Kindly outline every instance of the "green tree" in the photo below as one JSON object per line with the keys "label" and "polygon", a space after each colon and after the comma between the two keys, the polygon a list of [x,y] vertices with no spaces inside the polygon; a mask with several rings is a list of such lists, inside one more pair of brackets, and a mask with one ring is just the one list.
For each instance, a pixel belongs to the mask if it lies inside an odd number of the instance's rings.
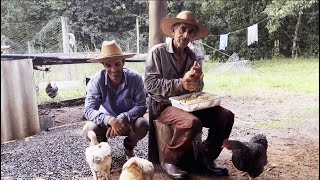
{"label": "green tree", "polygon": [[[26,1],[14,0],[1,0],[1,36],[6,38],[6,40],[10,40],[10,44],[15,51],[15,53],[26,53],[27,42],[31,40],[41,29],[49,20],[55,17],[62,15],[66,8],[65,1],[43,1],[30,0]],[[47,37],[47,41],[53,40],[58,38],[50,36],[51,37]]]}
{"label": "green tree", "polygon": [[[291,0],[273,0],[271,4],[268,5],[264,11],[269,17],[269,19],[267,27],[269,31],[272,35],[275,42],[280,42],[274,44],[285,43],[287,40],[281,41],[281,38],[283,29],[289,27],[288,32],[293,29],[288,36],[292,43],[291,47],[288,49],[291,49],[291,57],[298,57],[299,46],[298,42],[300,38],[299,39],[299,35],[301,35],[300,30],[303,24],[302,19],[303,18],[307,20],[307,22],[309,18],[315,18],[309,14],[310,11],[317,12],[317,18],[319,13],[318,6],[318,0],[299,0],[295,1]],[[319,31],[317,36],[319,41]],[[304,18],[303,14],[307,14]],[[287,24],[290,23],[290,26]],[[319,50],[319,45],[318,48]]]}
{"label": "green tree", "polygon": [[[89,47],[90,50],[94,50],[95,48],[99,48],[107,32],[125,32],[136,28],[136,15],[147,18],[147,3],[133,0],[110,0],[98,1],[82,0],[83,1],[74,0],[68,2],[68,9],[67,14],[69,18],[70,22],[70,29],[75,33],[76,39],[81,40],[82,45]],[[147,29],[147,25],[145,21],[141,21],[140,32],[144,33]]]}
{"label": "green tree", "polygon": [[[200,17],[202,22],[205,22],[209,26],[210,32],[209,36],[205,40],[206,43],[215,48],[216,49],[207,49],[207,52],[211,52],[215,60],[226,61],[229,57],[224,55],[223,53],[229,54],[230,55],[235,52],[239,54],[240,57],[247,59],[254,60],[264,58],[271,58],[272,50],[270,47],[270,38],[267,29],[265,28],[266,22],[264,21],[258,24],[259,30],[259,42],[253,46],[247,46],[247,27],[248,27],[263,20],[268,16],[262,13],[267,4],[271,2],[271,0],[252,1],[241,0],[235,1],[222,0],[218,1],[208,1],[203,3],[201,11],[203,13]],[[227,50],[222,53],[217,50],[219,45],[219,39],[221,34],[225,34],[230,32]]]}

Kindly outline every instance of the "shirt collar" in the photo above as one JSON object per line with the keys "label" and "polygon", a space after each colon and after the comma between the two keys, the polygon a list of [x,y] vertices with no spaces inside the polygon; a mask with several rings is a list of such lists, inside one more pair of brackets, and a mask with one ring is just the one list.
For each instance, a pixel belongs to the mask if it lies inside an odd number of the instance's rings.
{"label": "shirt collar", "polygon": [[166,50],[170,53],[174,53],[173,48],[173,39],[171,39],[165,43],[167,44]]}
{"label": "shirt collar", "polygon": [[[168,41],[166,42],[167,46],[166,47],[166,51],[168,51],[170,53],[174,53],[173,48],[173,40],[171,37],[170,41]],[[192,52],[188,46],[186,48],[185,46],[185,51],[188,55],[192,54]]]}
{"label": "shirt collar", "polygon": [[[124,68],[123,70],[124,78],[124,84],[128,85],[127,84],[127,69]],[[108,85],[109,78],[108,77],[107,72],[105,72],[105,85]]]}

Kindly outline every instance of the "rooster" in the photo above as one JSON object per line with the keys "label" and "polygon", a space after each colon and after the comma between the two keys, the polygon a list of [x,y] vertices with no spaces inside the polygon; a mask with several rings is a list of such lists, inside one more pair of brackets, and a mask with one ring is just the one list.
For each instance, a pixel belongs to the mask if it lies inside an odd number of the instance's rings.
{"label": "rooster", "polygon": [[132,157],[123,165],[121,174],[120,175],[119,180],[152,180],[154,175],[154,168],[153,164],[149,161],[148,160],[137,157]]}
{"label": "rooster", "polygon": [[58,92],[58,88],[56,84],[54,83],[50,83],[50,81],[47,85],[45,90],[48,96],[53,99],[54,98],[57,96]]}
{"label": "rooster", "polygon": [[231,140],[225,139],[223,142],[223,147],[227,148],[228,150],[232,150],[232,162],[235,167],[239,170],[248,173],[250,179],[253,178],[257,177],[264,171],[264,167],[267,163],[267,152],[268,142],[265,135],[261,134],[259,134],[254,136],[248,141],[250,142],[242,142],[235,140]]}
{"label": "rooster", "polygon": [[104,142],[98,143],[96,135],[93,131],[88,131],[88,136],[90,140],[90,146],[86,148],[85,154],[87,163],[89,164],[94,180],[98,180],[97,176],[97,172],[101,172],[105,174],[107,180],[111,180],[110,171],[112,160],[112,153],[110,145],[106,142]]}

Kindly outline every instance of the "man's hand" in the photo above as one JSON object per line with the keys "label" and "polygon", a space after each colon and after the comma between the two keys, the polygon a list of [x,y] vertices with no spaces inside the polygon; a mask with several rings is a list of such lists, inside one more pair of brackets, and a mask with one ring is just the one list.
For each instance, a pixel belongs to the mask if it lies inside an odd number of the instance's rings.
{"label": "man's hand", "polygon": [[199,64],[199,63],[195,61],[193,66],[191,67],[190,71],[192,72],[191,76],[194,78],[201,78],[201,75],[202,77],[201,81],[203,79],[203,75],[202,68]]}
{"label": "man's hand", "polygon": [[112,138],[118,136],[125,136],[129,134],[130,128],[129,124],[125,122],[125,121],[121,119],[116,119],[116,118],[112,120],[110,124],[111,127],[108,128],[106,136],[108,137],[108,136]]}
{"label": "man's hand", "polygon": [[113,129],[111,128],[113,127],[109,127],[107,128],[106,137],[109,138],[115,138],[117,135]]}
{"label": "man's hand", "polygon": [[196,62],[194,62],[194,64],[191,68],[184,76],[182,80],[182,85],[183,89],[188,90],[186,91],[192,92],[197,90],[200,83],[203,79],[204,75],[202,72],[202,69],[200,65]]}
{"label": "man's hand", "polygon": [[182,79],[182,85],[183,89],[184,89],[191,92],[196,91],[196,88],[197,90],[199,84],[199,80],[196,78],[194,78],[192,77],[193,73],[192,71],[190,71],[186,72],[186,73]]}

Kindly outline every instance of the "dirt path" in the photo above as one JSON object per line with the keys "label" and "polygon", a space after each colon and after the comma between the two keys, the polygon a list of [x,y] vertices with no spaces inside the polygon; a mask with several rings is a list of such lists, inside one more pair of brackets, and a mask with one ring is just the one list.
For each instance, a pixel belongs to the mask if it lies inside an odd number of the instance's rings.
{"label": "dirt path", "polygon": [[[235,115],[235,123],[231,134],[230,139],[247,140],[255,134],[262,133],[266,135],[269,143],[268,152],[268,164],[266,165],[264,173],[260,175],[257,179],[319,179],[319,96],[314,96],[294,94],[272,93],[273,94],[254,95],[243,97],[225,96],[223,100],[223,106],[233,111]],[[77,123],[82,121],[83,106],[76,106],[48,110],[39,110],[40,118],[51,117],[54,121],[54,126],[67,125],[71,123]],[[244,173],[239,171],[232,165],[231,158],[231,152],[224,149],[216,161],[220,165],[228,167],[230,176],[225,178],[209,177],[205,179],[249,179]],[[169,179],[158,165],[156,169],[155,179]],[[121,170],[120,165],[112,170],[112,176],[116,179],[118,178]],[[90,179],[90,172],[88,177],[73,177],[76,179]],[[203,138],[206,138],[206,130],[204,130]],[[1,162],[1,167],[5,166]]]}

